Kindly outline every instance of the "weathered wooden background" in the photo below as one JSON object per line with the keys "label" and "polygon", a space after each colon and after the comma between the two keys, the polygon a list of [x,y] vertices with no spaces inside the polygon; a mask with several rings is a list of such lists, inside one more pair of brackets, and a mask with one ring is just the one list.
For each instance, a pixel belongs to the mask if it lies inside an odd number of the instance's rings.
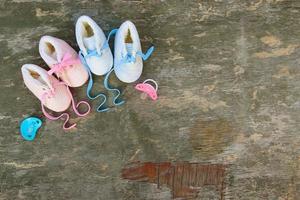
{"label": "weathered wooden background", "polygon": [[[0,180],[0,199],[58,199],[145,200],[181,198],[202,199],[220,199],[224,194],[224,199],[265,199],[292,200],[300,199],[300,64],[300,0],[144,0],[130,1],[106,0],[82,1],[64,0],[0,0]],[[138,28],[144,49],[152,43],[157,47],[152,57],[146,62],[141,80],[152,78],[159,82],[159,99],[156,103],[142,98],[132,85],[121,84],[114,76],[111,83],[122,88],[126,104],[107,113],[92,113],[85,119],[72,119],[79,124],[75,131],[65,132],[61,130],[62,122],[45,121],[35,142],[24,142],[19,134],[19,123],[24,117],[32,115],[42,116],[39,102],[23,85],[20,70],[23,63],[34,63],[46,67],[38,53],[38,41],[42,35],[50,35],[62,38],[77,48],[74,35],[74,23],[81,14],[87,14],[94,18],[106,33],[117,27],[126,19],[131,19]],[[85,87],[73,90],[77,99],[85,98]],[[103,77],[97,77],[95,91],[103,91]],[[220,186],[224,179],[224,186],[220,194]],[[190,198],[183,196],[192,191]]]}

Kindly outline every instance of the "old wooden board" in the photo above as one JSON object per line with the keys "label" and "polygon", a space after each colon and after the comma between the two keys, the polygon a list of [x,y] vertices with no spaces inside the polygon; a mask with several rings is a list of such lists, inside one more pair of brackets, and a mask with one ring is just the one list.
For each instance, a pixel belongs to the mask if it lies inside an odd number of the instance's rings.
{"label": "old wooden board", "polygon": [[[0,199],[36,199],[143,200],[180,198],[185,199],[262,199],[295,200],[300,198],[300,126],[300,1],[296,0],[148,0],[127,1],[115,0],[74,1],[60,0],[0,0],[0,7],[0,146]],[[153,77],[159,84],[159,99],[155,102],[141,97],[132,84],[124,84],[112,77],[111,84],[122,88],[125,104],[106,113],[92,112],[85,120],[72,116],[72,121],[78,124],[76,130],[66,132],[61,129],[62,122],[45,121],[34,142],[23,141],[19,133],[19,122],[25,117],[33,115],[42,117],[40,103],[23,84],[20,68],[25,63],[34,63],[46,68],[38,53],[38,43],[41,36],[52,35],[65,40],[78,50],[75,40],[74,27],[77,18],[84,14],[93,17],[107,34],[112,29],[118,27],[125,19],[131,19],[138,28],[144,51],[152,42],[156,48],[152,56],[145,64],[141,80]],[[95,91],[103,91],[103,77],[95,77]],[[73,90],[76,99],[86,98],[84,87]],[[94,109],[98,103],[93,102]]]}

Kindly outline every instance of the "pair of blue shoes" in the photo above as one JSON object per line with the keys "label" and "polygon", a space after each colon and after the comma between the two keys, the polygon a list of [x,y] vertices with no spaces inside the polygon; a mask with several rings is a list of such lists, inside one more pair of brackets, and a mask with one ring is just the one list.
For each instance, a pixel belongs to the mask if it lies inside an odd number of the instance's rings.
{"label": "pair of blue shoes", "polygon": [[[149,48],[145,54],[141,51],[141,44],[137,30],[134,24],[130,21],[126,21],[117,29],[113,29],[109,34],[107,38],[102,30],[93,19],[87,16],[80,16],[76,23],[75,33],[77,42],[80,49],[79,55],[82,62],[85,66],[89,74],[89,81],[87,89],[87,96],[91,99],[103,98],[102,103],[97,108],[97,112],[103,112],[109,110],[105,105],[107,99],[105,94],[101,93],[94,96],[90,94],[93,86],[93,81],[92,74],[100,76],[105,76],[104,81],[104,86],[107,90],[112,91],[115,95],[113,99],[113,104],[117,106],[122,105],[125,101],[118,99],[121,93],[117,88],[112,88],[109,84],[109,77],[113,71],[120,81],[127,83],[135,82],[141,76],[143,68],[143,61],[147,60],[153,52],[154,48],[153,46]],[[114,57],[109,46],[109,40],[115,34],[114,49]]]}

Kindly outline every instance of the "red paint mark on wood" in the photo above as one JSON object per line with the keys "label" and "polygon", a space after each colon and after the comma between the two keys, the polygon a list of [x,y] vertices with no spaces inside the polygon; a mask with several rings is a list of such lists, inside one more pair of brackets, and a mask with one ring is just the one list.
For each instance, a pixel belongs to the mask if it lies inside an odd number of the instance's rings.
{"label": "red paint mark on wood", "polygon": [[135,162],[130,164],[122,169],[122,178],[135,181],[143,182],[156,183],[159,189],[160,185],[165,185],[170,188],[171,188],[172,192],[173,198],[196,198],[199,191],[201,187],[211,185],[216,187],[220,194],[220,199],[223,200],[224,198],[225,177],[225,173],[226,165],[220,164],[210,164],[190,163],[186,162],[178,163],[165,162],[159,163],[145,162],[143,163],[139,162]]}

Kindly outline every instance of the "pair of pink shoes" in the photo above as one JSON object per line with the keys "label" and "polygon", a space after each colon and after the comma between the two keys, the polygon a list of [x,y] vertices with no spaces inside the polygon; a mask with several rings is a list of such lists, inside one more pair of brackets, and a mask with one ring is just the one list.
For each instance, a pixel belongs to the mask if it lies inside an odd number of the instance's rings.
{"label": "pair of pink shoes", "polygon": [[[85,101],[80,101],[76,105],[69,87],[78,87],[83,85],[88,79],[88,73],[78,57],[78,55],[74,49],[63,40],[49,36],[43,36],[40,41],[39,46],[39,52],[44,61],[45,61],[51,70],[48,71],[34,64],[24,64],[21,69],[24,82],[28,89],[41,101],[42,111],[47,118],[51,120],[56,120],[65,117],[65,121],[62,129],[68,130],[76,126],[76,124],[74,124],[67,126],[69,119],[69,113],[63,113],[58,116],[53,116],[48,113],[45,108],[46,107],[50,110],[57,112],[64,112],[72,105],[74,112],[80,117],[87,115],[90,111],[90,105]],[[83,113],[78,112],[78,108],[81,104],[86,104],[87,110]]]}

